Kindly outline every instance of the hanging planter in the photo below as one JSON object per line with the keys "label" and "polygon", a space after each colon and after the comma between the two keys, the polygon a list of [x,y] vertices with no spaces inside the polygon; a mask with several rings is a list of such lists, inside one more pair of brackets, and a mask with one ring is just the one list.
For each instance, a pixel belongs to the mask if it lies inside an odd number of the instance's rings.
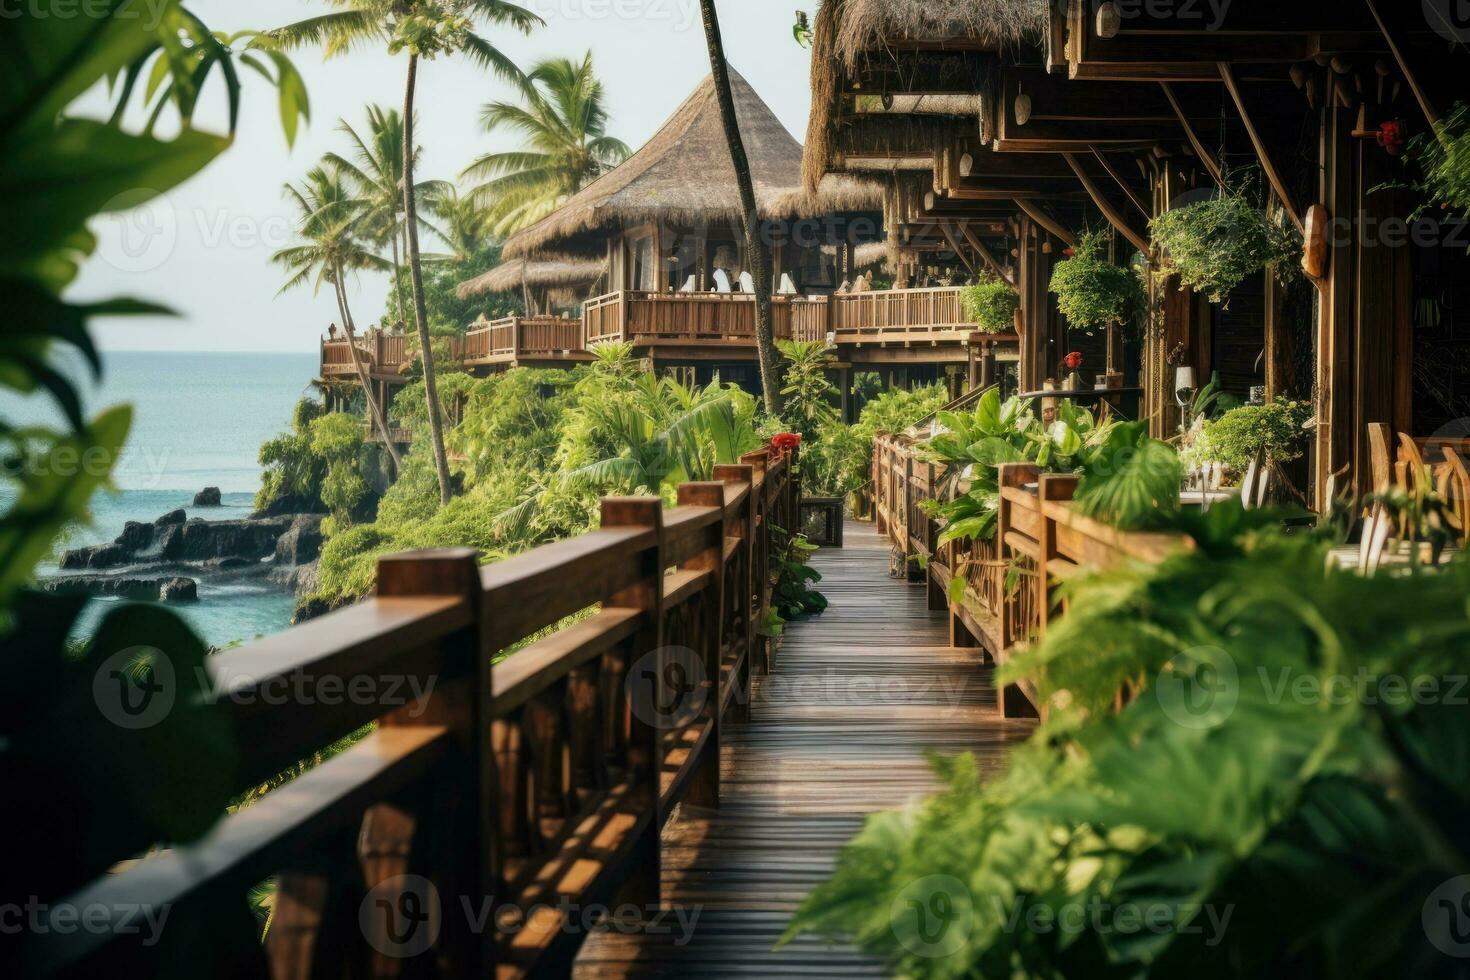
{"label": "hanging planter", "polygon": [[1154,219],[1150,226],[1153,242],[1162,254],[1161,275],[1177,274],[1183,284],[1207,296],[1212,303],[1226,305],[1230,293],[1246,278],[1272,265],[1279,281],[1288,282],[1294,277],[1302,251],[1302,241],[1294,230],[1273,219],[1241,192],[1223,188],[1219,195],[1198,203],[1171,210]]}
{"label": "hanging planter", "polygon": [[987,277],[977,284],[966,286],[960,291],[960,303],[965,315],[976,323],[982,332],[997,334],[1013,331],[1015,324],[1015,315],[1020,305],[1019,295],[1012,287],[995,277]]}
{"label": "hanging planter", "polygon": [[1071,326],[1089,335],[1112,324],[1120,324],[1133,320],[1144,307],[1143,289],[1137,275],[1130,269],[1118,267],[1106,259],[1108,236],[1104,230],[1083,233],[1071,250],[1071,257],[1061,262],[1054,268],[1050,285],[1051,292],[1057,296],[1059,310]]}

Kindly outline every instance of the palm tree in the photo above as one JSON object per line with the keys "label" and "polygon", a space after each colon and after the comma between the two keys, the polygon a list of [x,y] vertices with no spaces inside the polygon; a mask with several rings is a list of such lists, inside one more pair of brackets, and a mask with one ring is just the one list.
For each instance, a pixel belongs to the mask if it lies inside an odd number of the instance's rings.
{"label": "palm tree", "polygon": [[[349,179],[364,208],[363,231],[375,246],[390,248],[395,306],[401,312],[406,306],[402,293],[402,255],[405,250],[403,211],[403,117],[398,110],[370,104],[366,109],[368,121],[365,137],[345,120],[339,120],[339,128],[351,142],[350,157],[328,152],[324,160]],[[422,195],[442,193],[448,185],[441,181],[426,181],[417,183],[416,192]],[[415,147],[415,162],[421,157],[422,147]]]}
{"label": "palm tree", "polygon": [[521,150],[483,155],[467,168],[462,176],[485,180],[471,192],[474,198],[488,207],[497,235],[507,235],[544,217],[571,195],[627,158],[631,151],[625,143],[606,134],[607,113],[602,84],[596,79],[590,51],[579,62],[564,57],[539,61],[528,74],[522,105],[498,101],[485,105],[481,119],[486,132],[507,129],[519,132],[527,141]]}
{"label": "palm tree", "polygon": [[780,366],[774,342],[772,323],[771,255],[762,234],[750,166],[738,124],[717,13],[713,0],[700,0],[713,79],[740,196],[748,260],[754,280],[756,312],[756,336],[765,408],[773,416],[779,414],[781,406]]}
{"label": "palm tree", "polygon": [[414,112],[419,59],[462,52],[504,78],[525,86],[525,77],[504,53],[470,28],[477,17],[493,25],[507,25],[526,32],[543,22],[535,13],[506,0],[329,0],[335,11],[280,28],[271,35],[286,47],[321,43],[330,57],[364,44],[385,43],[390,52],[407,51],[408,57],[403,114],[403,188],[406,243],[415,321],[421,347],[433,453],[442,503],[451,501],[452,489],[444,441],[443,424],[432,357],[418,235],[417,203],[414,188]]}
{"label": "palm tree", "polygon": [[449,250],[448,261],[457,266],[465,266],[475,261],[494,240],[490,215],[469,195],[463,195],[451,184],[446,184],[426,201],[436,221],[427,225]]}
{"label": "palm tree", "polygon": [[355,341],[355,326],[345,288],[345,276],[350,271],[386,269],[387,263],[364,247],[359,233],[360,205],[349,191],[341,175],[325,166],[318,166],[309,171],[299,187],[288,183],[284,190],[298,210],[300,221],[297,233],[302,240],[300,244],[277,251],[271,259],[289,270],[289,277],[279,293],[310,283],[318,294],[323,283],[332,285],[353,366],[363,390],[372,420],[380,434],[396,469],[401,461],[390,434],[382,408],[375,395]]}

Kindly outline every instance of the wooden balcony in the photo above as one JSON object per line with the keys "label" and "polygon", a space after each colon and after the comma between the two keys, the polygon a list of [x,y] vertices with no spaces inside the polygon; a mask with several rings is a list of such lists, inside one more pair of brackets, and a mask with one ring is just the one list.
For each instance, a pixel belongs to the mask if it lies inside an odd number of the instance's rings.
{"label": "wooden balcony", "polygon": [[[755,351],[755,297],[740,293],[660,293],[640,291],[620,291],[592,299],[583,307],[588,345],[611,342],[627,342],[643,348],[662,348],[692,357],[721,356]],[[773,297],[774,333],[777,339],[821,340],[826,332],[826,297]]]}
{"label": "wooden balcony", "polygon": [[558,365],[591,360],[584,341],[583,321],[553,316],[510,317],[483,324],[469,331],[464,339],[463,357],[466,367],[489,366]]}
{"label": "wooden balcony", "polygon": [[[405,336],[401,334],[392,335],[373,330],[354,338],[362,365],[370,377],[376,380],[392,380],[398,378],[409,358]],[[337,335],[332,338],[322,340],[320,346],[320,377],[324,379],[349,379],[357,377],[346,337]]]}

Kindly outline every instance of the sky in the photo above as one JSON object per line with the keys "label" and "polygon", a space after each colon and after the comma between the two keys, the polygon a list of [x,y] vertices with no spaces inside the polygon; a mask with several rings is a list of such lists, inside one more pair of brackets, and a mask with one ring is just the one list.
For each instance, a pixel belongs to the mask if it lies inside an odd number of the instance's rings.
{"label": "sky", "polygon": [[[94,321],[104,350],[315,351],[318,337],[338,315],[330,291],[314,297],[309,287],[277,296],[285,276],[269,255],[291,242],[292,213],[281,192],[284,182],[300,178],[326,151],[346,149],[337,121],[344,118],[361,129],[369,102],[401,107],[406,57],[367,50],[325,61],[317,50],[305,49],[293,55],[311,98],[312,120],[289,149],[282,133],[273,87],[247,72],[235,144],[194,179],[140,209],[96,219],[99,247],[68,295],[80,301],[127,295],[163,303],[180,314],[173,318],[131,318]],[[501,29],[489,36],[522,67],[549,56],[579,56],[590,49],[607,93],[611,133],[636,147],[646,141],[710,70],[697,0],[520,0],[547,22],[528,37]],[[419,72],[417,137],[424,150],[418,177],[452,179],[480,153],[514,147],[514,135],[487,136],[478,122],[482,104],[514,96],[510,88],[462,58],[425,63]],[[791,38],[795,7],[792,0],[721,0],[718,5],[727,55],[799,141],[804,136],[809,105],[809,54]],[[327,10],[322,0],[192,0],[187,5],[214,30],[266,29]],[[349,285],[355,320],[360,324],[375,322],[383,308],[387,278],[365,275]],[[226,129],[223,90],[206,92],[195,127],[222,133]],[[106,102],[96,92],[76,108],[81,116],[105,112]]]}

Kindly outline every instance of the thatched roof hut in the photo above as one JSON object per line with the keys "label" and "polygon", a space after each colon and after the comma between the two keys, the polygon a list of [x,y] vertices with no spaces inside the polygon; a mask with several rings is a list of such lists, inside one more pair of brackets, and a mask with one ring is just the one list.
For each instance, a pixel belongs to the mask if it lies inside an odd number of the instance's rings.
{"label": "thatched roof hut", "polygon": [[[609,230],[652,222],[690,226],[717,221],[739,221],[739,196],[712,77],[706,78],[650,140],[629,159],[570,198],[550,216],[510,237],[503,252],[509,259],[533,256],[547,252],[590,254],[600,252]],[[732,69],[730,75],[737,116],[751,166],[760,217],[778,220],[818,216],[839,210],[875,210],[881,206],[881,191],[856,180],[837,180],[803,189],[801,178],[802,148],[745,79]]]}
{"label": "thatched roof hut", "polygon": [[[937,145],[944,135],[937,132],[911,132],[915,126],[961,130],[954,121],[963,119],[972,133],[998,64],[990,53],[1038,39],[1046,27],[1048,0],[825,0],[815,19],[811,70],[812,98],[803,169],[804,186],[813,190],[835,170],[847,168],[843,153],[860,153],[868,160],[876,160],[878,169],[901,170],[908,148]],[[892,58],[896,46],[910,48],[904,57],[927,61],[945,91],[929,94],[870,92],[849,105],[855,77],[872,58]],[[976,53],[963,59],[945,55],[946,48]]]}
{"label": "thatched roof hut", "polygon": [[457,289],[458,297],[463,300],[494,293],[518,292],[524,289],[564,289],[589,286],[602,276],[606,268],[605,260],[563,257],[554,259],[535,260],[517,259],[507,261],[470,280],[460,283]]}

